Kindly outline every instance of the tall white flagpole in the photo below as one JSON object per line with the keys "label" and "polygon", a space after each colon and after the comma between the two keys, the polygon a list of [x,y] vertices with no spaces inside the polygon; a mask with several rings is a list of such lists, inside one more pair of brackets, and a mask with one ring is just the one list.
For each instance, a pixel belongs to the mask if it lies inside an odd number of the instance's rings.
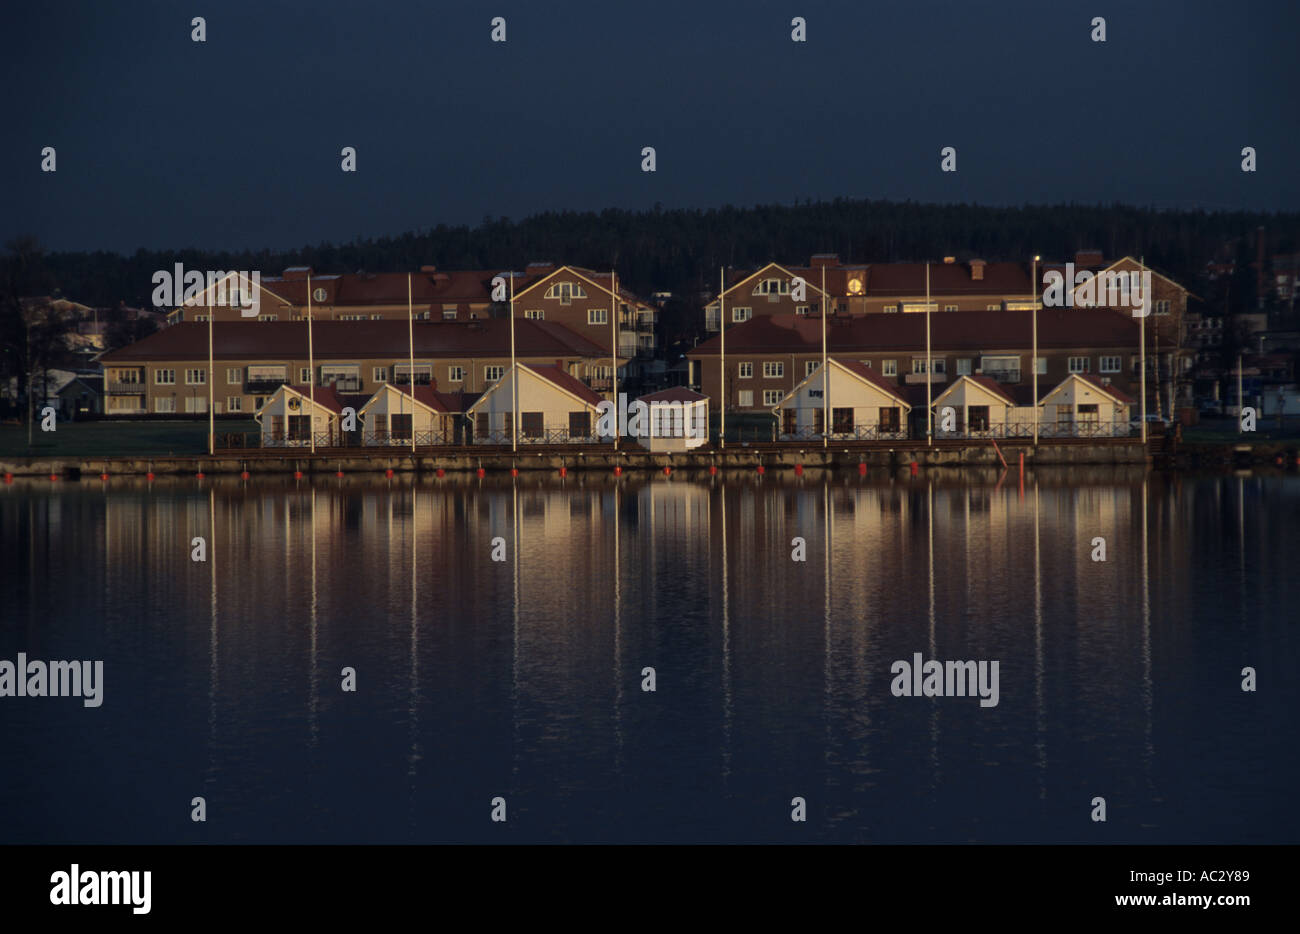
{"label": "tall white flagpole", "polygon": [[611,400],[614,405],[615,420],[614,451],[618,450],[619,435],[618,426],[617,361],[618,348],[618,310],[616,272],[611,269],[611,315],[613,339],[612,350],[612,365]]}
{"label": "tall white flagpole", "polygon": [[509,276],[510,289],[509,301],[510,325],[509,333],[510,337],[511,378],[512,388],[511,433],[512,453],[517,453],[517,438],[519,426],[518,411],[518,390],[519,376],[516,363],[515,330],[515,315],[513,285],[513,271]]}
{"label": "tall white flagpole", "polygon": [[311,406],[311,412],[309,416],[309,427],[310,451],[315,454],[314,427],[315,408],[314,403],[314,385],[315,381],[314,362],[314,353],[312,329],[312,301],[311,274],[308,270],[306,281],[307,285],[308,313],[307,317],[309,350],[309,398]]}
{"label": "tall white flagpole", "polygon": [[[829,434],[831,430],[829,403],[829,381],[827,341],[827,315],[829,311],[829,302],[826,290],[826,267],[822,264],[821,273],[821,328],[822,332],[823,422],[823,448],[828,447]],[[797,375],[792,373],[792,379]]]}
{"label": "tall white flagpole", "polygon": [[214,382],[215,384],[213,337],[213,311],[211,303],[211,296],[209,292],[208,319],[208,379],[209,442],[208,449],[209,455],[213,455],[215,447]]}
{"label": "tall white flagpole", "polygon": [[930,264],[926,262],[926,350],[927,430],[927,446],[932,446],[933,431],[932,404],[932,374],[930,304],[931,300],[930,275]]}
{"label": "tall white flagpole", "polygon": [[1037,375],[1037,316],[1038,294],[1037,265],[1040,257],[1036,254],[1033,258],[1031,278],[1032,278],[1033,296],[1031,305],[1032,327],[1032,354],[1031,358],[1032,380],[1032,404],[1034,416],[1034,445],[1038,445],[1039,427],[1039,404]]}
{"label": "tall white flagpole", "polygon": [[[1145,446],[1147,439],[1146,402],[1146,380],[1145,357],[1145,325],[1146,317],[1139,320],[1140,328],[1140,420],[1141,440]],[[1150,296],[1145,296],[1150,303]]]}
{"label": "tall white flagpole", "polygon": [[720,447],[725,450],[725,413],[726,391],[725,354],[725,266],[720,268],[719,318],[720,334],[720,394],[719,398],[720,418]]}
{"label": "tall white flagpole", "polygon": [[[408,271],[408,336],[409,358],[409,385],[412,398],[411,447],[413,455],[416,449],[415,432],[415,395],[413,337],[413,312],[411,275]],[[404,412],[404,399],[402,403]]]}

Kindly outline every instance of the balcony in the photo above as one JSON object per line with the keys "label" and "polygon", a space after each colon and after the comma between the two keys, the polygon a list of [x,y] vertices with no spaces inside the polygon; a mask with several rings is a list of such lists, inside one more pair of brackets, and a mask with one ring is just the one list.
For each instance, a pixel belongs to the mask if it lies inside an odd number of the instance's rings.
{"label": "balcony", "polygon": [[110,381],[106,383],[106,392],[112,394],[143,395],[145,392],[145,382],[134,382]]}
{"label": "balcony", "polygon": [[[921,373],[910,373],[905,375],[904,380],[905,384],[925,384],[927,381],[927,374]],[[928,375],[928,382],[932,384],[939,384],[946,383],[946,373],[933,373]]]}
{"label": "balcony", "polygon": [[244,383],[243,389],[245,393],[253,395],[268,395],[272,394],[282,385],[286,385],[289,381],[284,378],[249,380]]}
{"label": "balcony", "polygon": [[327,382],[323,382],[322,385],[332,385],[336,392],[353,393],[359,393],[363,391],[362,386],[362,381],[360,377],[349,377],[332,379]]}
{"label": "balcony", "polygon": [[1021,371],[1018,369],[985,369],[983,375],[996,381],[1002,383],[1019,383],[1021,380]]}

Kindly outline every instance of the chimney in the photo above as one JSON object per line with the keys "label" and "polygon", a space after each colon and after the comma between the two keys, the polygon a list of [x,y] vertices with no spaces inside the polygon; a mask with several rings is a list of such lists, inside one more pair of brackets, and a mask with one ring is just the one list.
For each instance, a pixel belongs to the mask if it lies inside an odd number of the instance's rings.
{"label": "chimney", "polygon": [[314,270],[308,266],[294,266],[288,267],[283,271],[282,278],[285,280],[305,280]]}
{"label": "chimney", "polygon": [[814,254],[810,260],[810,267],[815,268],[840,266],[840,259],[838,254],[832,253]]}
{"label": "chimney", "polygon": [[420,272],[423,274],[429,275],[433,274],[437,272],[437,267],[434,265],[422,265],[420,268]]}
{"label": "chimney", "polygon": [[974,281],[982,281],[984,278],[985,261],[981,259],[973,259],[969,261],[971,273],[971,279]]}
{"label": "chimney", "polygon": [[1102,251],[1089,249],[1076,251],[1074,262],[1075,267],[1079,269],[1083,269],[1102,266],[1104,262]]}
{"label": "chimney", "polygon": [[945,256],[943,259],[943,265],[953,265],[956,261],[955,256]]}
{"label": "chimney", "polygon": [[556,268],[554,262],[546,261],[541,262],[530,262],[527,267],[527,273],[543,273],[548,272]]}

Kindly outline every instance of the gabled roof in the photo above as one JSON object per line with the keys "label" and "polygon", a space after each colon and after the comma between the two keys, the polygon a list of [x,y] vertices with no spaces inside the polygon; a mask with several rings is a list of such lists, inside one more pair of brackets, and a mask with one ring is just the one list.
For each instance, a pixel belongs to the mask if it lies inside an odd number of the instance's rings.
{"label": "gabled roof", "polygon": [[1070,374],[1068,378],[1043,396],[1044,400],[1053,392],[1060,388],[1071,378],[1077,379],[1086,384],[1091,388],[1101,392],[1124,404],[1135,404],[1135,399],[1113,385],[1103,384],[1092,376],[1081,374]]}
{"label": "gabled roof", "polygon": [[672,387],[640,396],[638,401],[649,403],[676,402],[690,403],[708,400],[707,396],[685,387]]}
{"label": "gabled roof", "polygon": [[[860,381],[867,383],[877,390],[898,401],[910,409],[912,404],[896,385],[891,384],[882,377],[878,376],[869,368],[856,361],[843,360],[832,357],[828,359],[830,365],[839,368]],[[780,408],[786,400],[798,394],[805,384],[819,377],[823,368],[819,365],[794,386],[772,410]]]}
{"label": "gabled roof", "polygon": [[[552,365],[541,366],[517,363],[518,369],[531,373],[585,405],[595,407],[605,400],[583,383],[560,368]],[[463,410],[468,413],[504,385],[507,381],[502,377]]]}
{"label": "gabled roof", "polygon": [[[1029,300],[1033,294],[1031,276],[1022,264],[1013,262],[991,262],[983,264],[983,278],[973,279],[969,263],[928,263],[930,282],[929,290],[932,297],[995,294],[1009,296],[1022,295]],[[899,296],[925,296],[927,263],[884,263],[871,265],[865,293],[871,297]]]}
{"label": "gabled roof", "polygon": [[955,392],[964,381],[968,381],[997,398],[1001,399],[1007,405],[1014,405],[1018,404],[1014,396],[1001,384],[991,378],[981,375],[961,375],[933,400],[931,405],[936,405],[950,394]]}
{"label": "gabled roof", "polygon": [[410,399],[427,410],[439,414],[458,414],[463,411],[462,392],[448,393],[439,391],[428,385],[419,385],[414,388],[387,383],[376,390],[359,408],[359,412],[370,408],[383,393],[392,392]]}
{"label": "gabled roof", "polygon": [[300,397],[306,403],[314,402],[316,406],[326,409],[336,414],[342,414],[345,403],[332,387],[320,386],[315,387],[301,386],[291,386],[287,384],[280,386],[267,400],[261,409],[257,410],[259,415],[278,395],[293,394]]}
{"label": "gabled roof", "polygon": [[[575,278],[610,296],[615,294],[611,287],[611,273],[594,271],[581,267],[564,265],[556,268],[547,268],[526,273],[522,286],[517,281],[514,296],[516,302],[525,295],[552,279],[559,279],[566,282],[568,278]],[[630,304],[650,305],[620,284],[617,289],[618,298]]]}

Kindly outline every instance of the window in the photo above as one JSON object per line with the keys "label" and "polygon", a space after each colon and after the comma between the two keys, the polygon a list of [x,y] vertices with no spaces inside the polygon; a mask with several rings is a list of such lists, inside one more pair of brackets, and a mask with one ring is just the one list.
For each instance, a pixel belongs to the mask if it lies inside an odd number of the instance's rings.
{"label": "window", "polygon": [[227,403],[226,408],[228,412],[238,412],[242,411],[242,397],[238,396],[231,396],[227,398]]}
{"label": "window", "polygon": [[367,319],[365,315],[355,314],[344,314],[339,316],[338,320],[345,321],[362,321]]}
{"label": "window", "polygon": [[491,383],[499,380],[504,376],[505,368],[503,365],[490,365],[484,367],[484,378],[486,382]]}
{"label": "window", "polygon": [[813,360],[807,360],[805,363],[805,378],[812,375],[819,365],[819,361]]}
{"label": "window", "polygon": [[1068,360],[1068,372],[1073,373],[1086,374],[1090,372],[1090,358],[1085,356],[1071,356]]}
{"label": "window", "polygon": [[972,361],[968,358],[957,359],[957,368],[956,372],[958,376],[969,375],[972,373]]}
{"label": "window", "polygon": [[457,310],[453,309],[444,309],[442,312],[442,316],[443,320],[456,320],[457,316]]}
{"label": "window", "polygon": [[1099,404],[1081,404],[1077,406],[1078,416],[1081,421],[1089,421],[1096,422],[1099,418]]}
{"label": "window", "polygon": [[415,364],[413,372],[410,364],[396,364],[393,369],[394,385],[409,385],[413,382],[417,385],[432,385],[432,364]]}
{"label": "window", "polygon": [[1099,371],[1102,373],[1117,373],[1121,371],[1122,363],[1121,357],[1117,356],[1101,356]]}
{"label": "window", "polygon": [[569,305],[574,298],[584,299],[588,297],[579,284],[565,281],[552,284],[544,295],[546,299],[559,299],[562,304]]}
{"label": "window", "polygon": [[933,373],[935,374],[946,375],[946,358],[933,358],[932,361]]}
{"label": "window", "polygon": [[384,383],[388,381],[388,367],[374,367],[372,370],[372,381],[376,383]]}
{"label": "window", "polygon": [[992,304],[986,304],[986,311],[997,311],[1001,310],[1001,305],[996,303]]}
{"label": "window", "polygon": [[809,305],[805,304],[800,304],[795,307],[795,315],[806,316],[809,312]]}
{"label": "window", "polygon": [[890,305],[886,305],[882,307],[882,312],[887,313],[898,313],[898,305],[892,304]]}
{"label": "window", "polygon": [[752,307],[740,306],[732,308],[733,323],[743,322],[752,318]]}
{"label": "window", "polygon": [[175,385],[175,369],[157,369],[155,372],[155,385]]}
{"label": "window", "polygon": [[926,367],[926,358],[913,358],[912,363],[912,374],[924,374],[927,372]]}
{"label": "window", "polygon": [[782,378],[784,375],[784,366],[783,362],[763,362],[763,378]]}
{"label": "window", "polygon": [[288,415],[288,440],[295,441],[305,441],[309,439],[310,425],[310,415]]}
{"label": "window", "polygon": [[383,314],[370,314],[370,320],[374,321],[383,320]]}
{"label": "window", "polygon": [[309,385],[312,381],[311,370],[309,367],[300,367],[299,374],[299,384]]}
{"label": "window", "polygon": [[943,307],[945,312],[954,312],[958,311],[958,305],[954,304],[947,304]]}
{"label": "window", "polygon": [[590,412],[586,411],[571,411],[569,414],[569,438],[585,438],[591,436],[591,427]]}
{"label": "window", "polygon": [[882,361],[882,375],[887,377],[896,376],[897,374],[897,364],[896,360],[890,359]]}
{"label": "window", "polygon": [[261,314],[256,318],[260,322],[273,322],[278,321],[278,314]]}
{"label": "window", "polygon": [[784,395],[781,390],[763,390],[763,402],[765,406],[773,407],[780,404]]}
{"label": "window", "polygon": [[175,401],[174,397],[155,398],[155,411],[159,413],[175,413]]}
{"label": "window", "polygon": [[544,433],[543,412],[521,412],[521,436],[534,438],[543,437]]}
{"label": "window", "polygon": [[990,427],[990,417],[989,406],[984,405],[982,406],[968,406],[967,411],[968,427],[970,431],[988,431]]}
{"label": "window", "polygon": [[1170,300],[1158,300],[1154,302],[1154,313],[1157,315],[1168,315],[1170,312]]}
{"label": "window", "polygon": [[900,411],[899,407],[880,407],[878,417],[878,427],[880,431],[896,432],[900,430]]}
{"label": "window", "polygon": [[327,295],[325,288],[316,288],[313,292],[313,297],[316,302],[325,302]]}
{"label": "window", "polygon": [[391,438],[395,440],[410,440],[413,427],[413,413],[391,413],[389,417],[390,433]]}
{"label": "window", "polygon": [[854,430],[854,410],[849,407],[836,407],[831,409],[832,415],[832,429],[833,433],[852,433]]}
{"label": "window", "polygon": [[752,378],[753,374],[753,362],[742,362],[738,364],[738,377],[743,379]]}
{"label": "window", "polygon": [[448,378],[449,382],[459,383],[464,381],[464,368],[461,366],[448,366]]}
{"label": "window", "polygon": [[201,368],[194,368],[185,370],[185,381],[186,385],[206,385],[206,370]]}
{"label": "window", "polygon": [[227,385],[242,385],[243,379],[243,372],[241,368],[227,368],[226,373]]}
{"label": "window", "polygon": [[1047,375],[1047,359],[1043,357],[1035,357],[1036,371],[1036,375]]}
{"label": "window", "polygon": [[753,390],[742,390],[738,392],[738,407],[752,407],[753,403]]}
{"label": "window", "polygon": [[211,320],[212,316],[204,314],[198,314],[200,315],[195,315],[194,320],[196,322],[206,322]]}
{"label": "window", "polygon": [[192,414],[203,413],[207,413],[207,399],[204,395],[199,397],[187,397],[185,401],[185,411]]}
{"label": "window", "polygon": [[[545,316],[544,309],[528,309],[523,313],[526,320],[544,320]],[[589,323],[602,323],[600,322],[592,322],[590,319],[590,312],[589,315]]]}
{"label": "window", "polygon": [[587,310],[587,321],[588,325],[603,325],[608,323],[608,309],[604,308],[593,308]]}
{"label": "window", "polygon": [[770,278],[762,280],[756,284],[752,294],[757,295],[785,295],[790,293],[790,281],[776,278]]}

